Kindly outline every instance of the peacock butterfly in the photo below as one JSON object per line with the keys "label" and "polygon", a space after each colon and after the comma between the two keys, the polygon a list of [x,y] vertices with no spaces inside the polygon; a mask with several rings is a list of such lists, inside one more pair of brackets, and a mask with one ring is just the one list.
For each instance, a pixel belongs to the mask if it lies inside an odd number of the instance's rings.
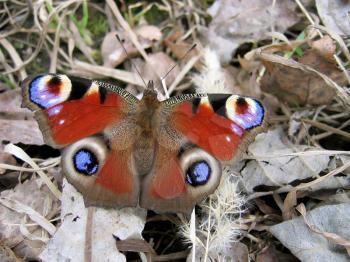
{"label": "peacock butterfly", "polygon": [[86,205],[96,205],[113,207],[138,206],[160,212],[177,212],[190,213],[193,207],[216,189],[220,181],[223,165],[232,163],[246,146],[265,125],[265,110],[260,102],[252,98],[229,94],[185,94],[162,101],[157,100],[157,94],[150,81],[141,101],[120,87],[103,82],[57,74],[47,74],[26,78],[22,84],[23,106],[33,110],[47,144],[62,149],[62,167],[68,181],[82,193]]}

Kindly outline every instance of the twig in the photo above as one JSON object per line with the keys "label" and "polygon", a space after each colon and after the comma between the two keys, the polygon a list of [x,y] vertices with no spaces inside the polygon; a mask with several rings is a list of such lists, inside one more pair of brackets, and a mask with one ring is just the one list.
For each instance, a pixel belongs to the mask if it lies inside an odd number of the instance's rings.
{"label": "twig", "polygon": [[332,132],[339,135],[344,137],[349,140],[350,140],[350,133],[338,129],[323,123],[321,123],[317,121],[305,118],[301,119],[302,122],[309,124],[318,128],[322,129],[326,131]]}

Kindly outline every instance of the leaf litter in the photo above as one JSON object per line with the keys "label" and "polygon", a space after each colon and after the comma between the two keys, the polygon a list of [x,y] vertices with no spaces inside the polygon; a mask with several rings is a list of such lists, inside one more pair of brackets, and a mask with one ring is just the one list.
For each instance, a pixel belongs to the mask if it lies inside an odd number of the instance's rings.
{"label": "leaf litter", "polygon": [[[350,138],[349,59],[349,4],[343,1],[247,1],[225,0],[194,2],[170,1],[137,3],[106,1],[29,1],[27,5],[18,1],[0,3],[0,83],[0,261],[94,261],[109,260],[200,261],[265,261],[279,258],[285,261],[318,261],[323,260],[348,261],[349,239],[348,225],[350,160],[348,142]],[[18,84],[27,75],[45,72],[60,72],[100,79],[114,80],[140,98],[145,85],[129,61],[139,68],[144,79],[158,80],[173,65],[178,64],[163,83],[158,83],[159,99],[184,92],[235,93],[252,96],[262,100],[268,111],[269,130],[259,135],[239,162],[224,169],[221,184],[213,195],[198,205],[191,219],[180,214],[159,215],[136,208],[115,209],[85,208],[80,194],[62,178],[57,152],[44,148],[42,137],[31,112],[20,107],[21,100]],[[115,37],[116,32],[122,38],[128,57]],[[195,42],[198,47],[181,59]]]}

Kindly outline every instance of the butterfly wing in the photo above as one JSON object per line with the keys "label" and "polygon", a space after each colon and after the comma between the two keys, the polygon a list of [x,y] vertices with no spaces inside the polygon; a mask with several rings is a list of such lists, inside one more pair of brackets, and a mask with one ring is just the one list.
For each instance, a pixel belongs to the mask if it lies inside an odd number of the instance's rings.
{"label": "butterfly wing", "polygon": [[[131,157],[134,140],[132,133],[133,116],[139,101],[125,90],[109,84],[65,75],[46,74],[28,78],[22,82],[23,106],[33,110],[46,143],[56,148],[63,148],[62,159],[62,167],[67,178],[83,195],[87,204],[110,206],[128,206],[137,205],[139,193],[139,181],[132,163]],[[126,133],[125,128],[131,128],[131,132]]]}
{"label": "butterfly wing", "polygon": [[164,101],[160,114],[160,127],[157,134],[156,157],[153,168],[142,184],[140,205],[146,208],[164,212],[168,211],[190,213],[194,206],[215,190],[220,181],[222,171],[221,164],[233,163],[257,133],[264,129],[265,123],[265,111],[260,102],[254,99],[235,95],[217,94],[201,95],[184,95]]}

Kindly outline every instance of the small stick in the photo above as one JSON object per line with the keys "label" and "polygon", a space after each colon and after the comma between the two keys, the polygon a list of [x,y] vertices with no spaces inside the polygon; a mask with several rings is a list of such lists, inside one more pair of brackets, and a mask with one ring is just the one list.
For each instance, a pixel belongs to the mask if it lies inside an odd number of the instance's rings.
{"label": "small stick", "polygon": [[[190,52],[195,48],[197,44],[195,44],[190,48],[189,48],[183,56],[179,59],[180,61],[185,58],[188,54]],[[178,66],[178,63],[175,63],[168,71],[162,78],[161,76],[161,80],[165,79],[173,69],[177,66]]]}
{"label": "small stick", "polygon": [[[145,86],[146,89],[147,87],[147,85],[145,81],[141,75],[141,74],[136,66],[132,61],[133,60],[129,59],[132,65],[135,69],[142,80]],[[116,34],[116,37],[123,49],[127,57],[130,58],[120,38],[118,34]]]}

